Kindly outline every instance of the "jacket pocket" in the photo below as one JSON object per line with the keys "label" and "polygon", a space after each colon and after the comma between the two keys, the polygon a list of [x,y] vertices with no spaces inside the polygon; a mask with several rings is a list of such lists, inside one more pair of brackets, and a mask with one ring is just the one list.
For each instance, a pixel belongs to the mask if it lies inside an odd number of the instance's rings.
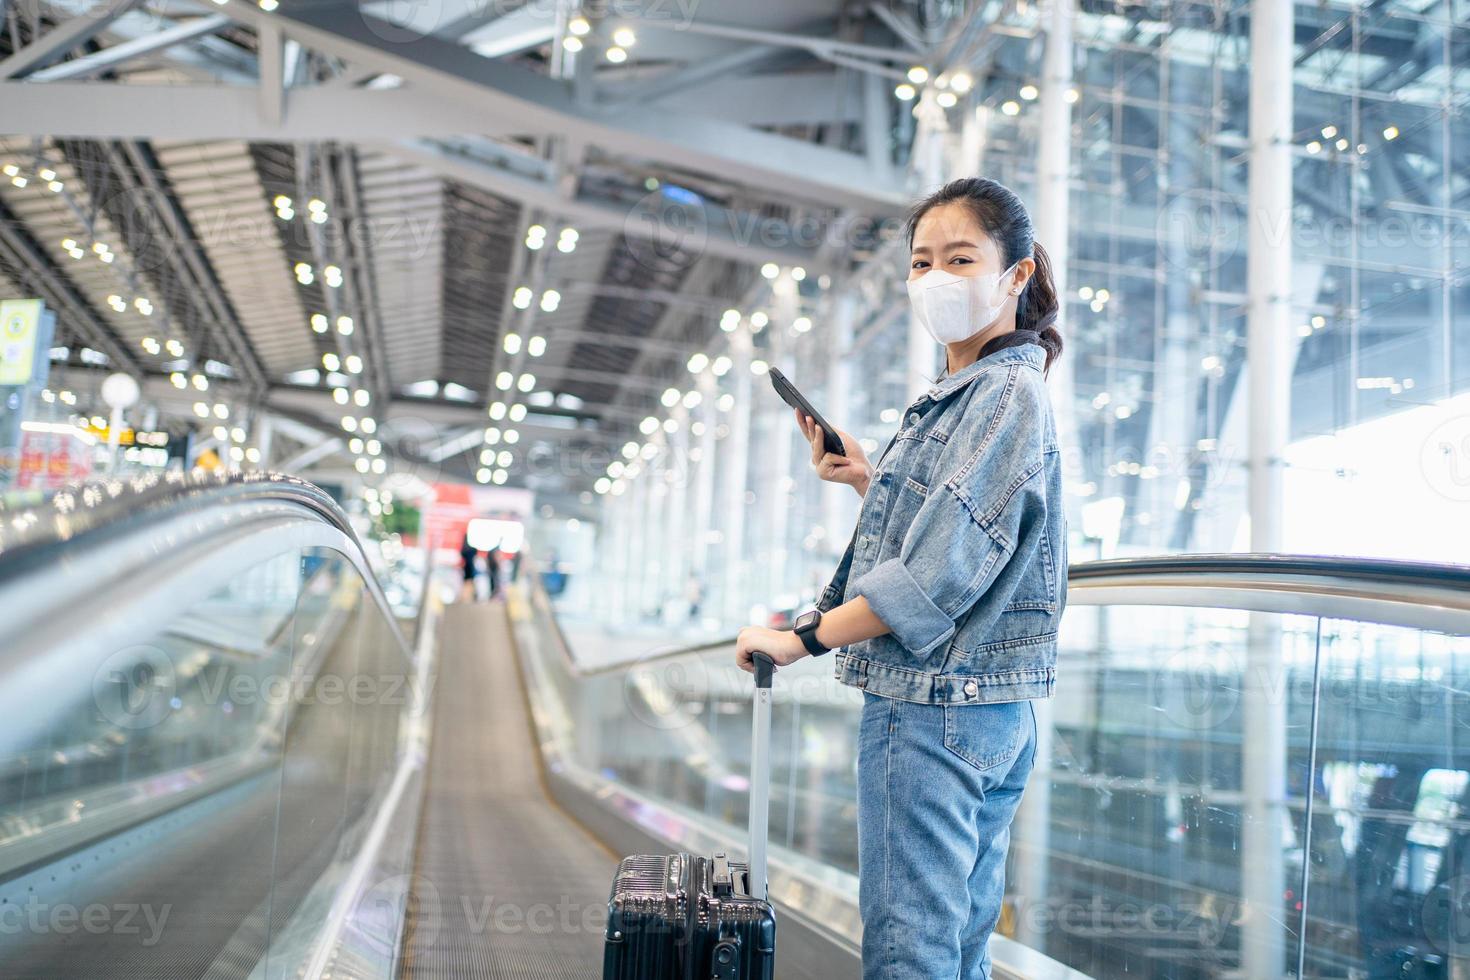
{"label": "jacket pocket", "polygon": [[944,743],[946,748],[980,771],[985,772],[1013,763],[1023,744],[1030,708],[1026,700],[977,704],[943,705],[944,719]]}

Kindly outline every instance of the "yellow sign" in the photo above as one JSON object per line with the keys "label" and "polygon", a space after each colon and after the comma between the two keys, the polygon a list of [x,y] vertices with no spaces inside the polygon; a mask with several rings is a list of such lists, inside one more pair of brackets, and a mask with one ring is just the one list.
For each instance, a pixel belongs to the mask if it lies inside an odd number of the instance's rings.
{"label": "yellow sign", "polygon": [[40,299],[0,301],[0,385],[24,385],[29,383],[33,373],[36,341],[43,305]]}

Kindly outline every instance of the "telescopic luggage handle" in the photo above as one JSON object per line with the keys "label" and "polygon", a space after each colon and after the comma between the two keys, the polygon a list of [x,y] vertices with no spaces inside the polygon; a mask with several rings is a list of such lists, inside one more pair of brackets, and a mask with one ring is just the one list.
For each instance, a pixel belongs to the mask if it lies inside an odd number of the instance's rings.
{"label": "telescopic luggage handle", "polygon": [[749,806],[749,890],[752,897],[767,900],[767,857],[770,775],[771,771],[770,744],[772,679],[776,668],[773,659],[764,653],[752,654],[755,680]]}

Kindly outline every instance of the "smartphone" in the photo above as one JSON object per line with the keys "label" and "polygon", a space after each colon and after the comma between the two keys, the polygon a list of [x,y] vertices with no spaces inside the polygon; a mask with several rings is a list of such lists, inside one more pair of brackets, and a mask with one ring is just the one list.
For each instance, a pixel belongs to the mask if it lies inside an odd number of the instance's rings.
{"label": "smartphone", "polygon": [[834,427],[830,425],[778,369],[770,366],[768,372],[774,388],[779,396],[791,407],[814,420],[823,432],[823,441],[826,452],[846,457],[845,446]]}

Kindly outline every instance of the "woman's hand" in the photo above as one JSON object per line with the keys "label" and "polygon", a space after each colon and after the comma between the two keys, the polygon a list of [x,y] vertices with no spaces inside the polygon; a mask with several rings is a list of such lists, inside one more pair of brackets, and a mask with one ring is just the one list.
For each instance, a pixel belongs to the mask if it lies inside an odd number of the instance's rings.
{"label": "woman's hand", "polygon": [[736,647],[736,663],[743,670],[754,673],[753,653],[762,653],[770,656],[777,667],[786,666],[809,654],[800,637],[793,631],[772,629],[750,625],[739,632]]}
{"label": "woman's hand", "polygon": [[873,469],[857,439],[842,430],[836,430],[848,454],[844,456],[826,452],[822,430],[812,418],[797,410],[795,414],[799,425],[812,448],[812,464],[821,480],[852,486],[860,496],[865,495],[873,473]]}

